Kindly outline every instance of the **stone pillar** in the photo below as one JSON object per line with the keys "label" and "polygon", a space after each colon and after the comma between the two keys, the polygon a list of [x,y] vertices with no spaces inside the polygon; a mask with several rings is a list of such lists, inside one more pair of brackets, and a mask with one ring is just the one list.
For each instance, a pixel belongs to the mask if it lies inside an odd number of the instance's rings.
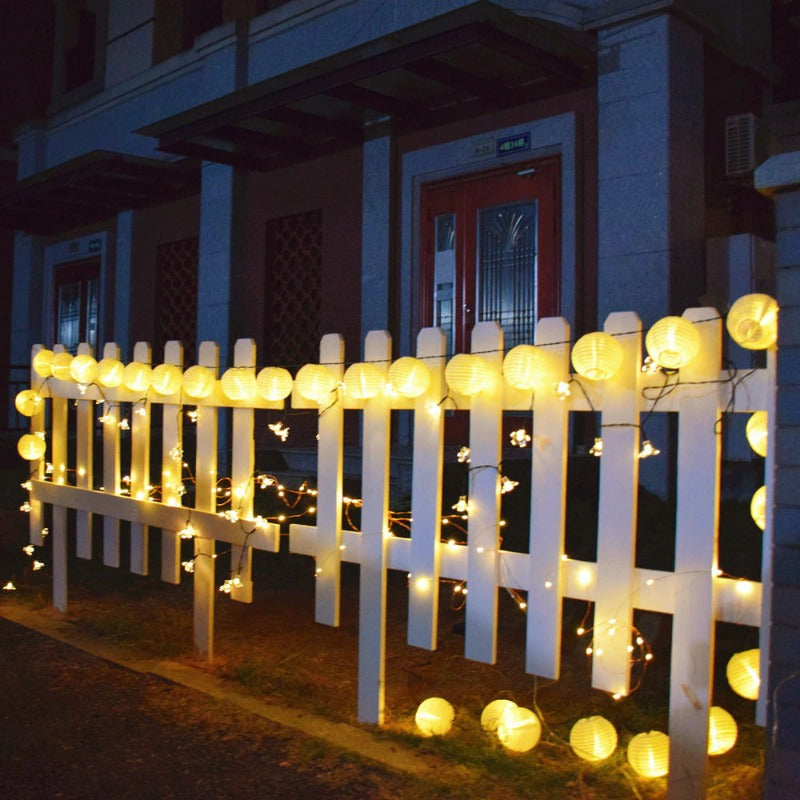
{"label": "stone pillar", "polygon": [[771,621],[768,676],[761,676],[767,683],[766,765],[764,791],[764,800],[781,800],[795,795],[800,784],[800,613],[800,494],[797,489],[800,484],[800,151],[772,157],[757,169],[755,178],[756,188],[774,195],[776,216],[776,298],[780,307],[777,372],[778,387],[776,416],[774,521],[772,563],[772,587],[763,587],[771,596]]}

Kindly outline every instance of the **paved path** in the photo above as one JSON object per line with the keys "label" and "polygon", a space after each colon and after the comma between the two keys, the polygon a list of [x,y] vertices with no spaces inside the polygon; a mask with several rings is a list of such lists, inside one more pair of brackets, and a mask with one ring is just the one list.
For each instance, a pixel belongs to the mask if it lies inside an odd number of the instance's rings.
{"label": "paved path", "polygon": [[226,701],[148,673],[132,670],[69,646],[0,617],[0,797],[21,800],[94,800],[208,799],[263,800],[270,798],[361,799],[446,798],[457,796],[426,781],[352,758],[325,744]]}

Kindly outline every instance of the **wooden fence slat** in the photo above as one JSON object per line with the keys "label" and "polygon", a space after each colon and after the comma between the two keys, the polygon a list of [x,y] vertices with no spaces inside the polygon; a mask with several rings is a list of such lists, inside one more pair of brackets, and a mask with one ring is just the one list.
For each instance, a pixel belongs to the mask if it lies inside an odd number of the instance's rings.
{"label": "wooden fence slat", "polygon": [[634,590],[635,541],[637,521],[639,428],[641,400],[640,386],[641,368],[641,321],[632,311],[609,314],[604,327],[605,332],[615,335],[623,350],[623,362],[613,380],[604,382],[600,390],[602,399],[601,430],[603,449],[600,461],[597,561],[593,640],[592,686],[616,694],[627,695],[630,687],[630,659],[631,629],[633,622],[632,594]]}
{"label": "wooden fence slat", "polygon": [[[229,508],[237,511],[240,517],[252,518],[254,488],[253,476],[254,468],[254,411],[250,408],[233,408],[232,416],[231,504]],[[233,546],[231,550],[231,578],[238,578],[242,585],[234,585],[229,596],[236,601],[251,603],[253,598],[252,569],[252,548]],[[255,369],[256,361],[256,348],[254,339],[240,339],[235,343],[233,366]]]}
{"label": "wooden fence slat", "polygon": [[[161,486],[162,502],[172,505],[182,505],[180,490],[182,484],[183,464],[182,411],[179,404],[165,402],[163,406],[162,429],[162,453]],[[181,571],[180,556],[180,539],[177,531],[162,529],[161,536],[161,580],[174,584],[179,584]],[[179,341],[170,341],[165,344],[164,353],[164,363],[183,367],[183,347]]]}
{"label": "wooden fence slat", "polygon": [[[30,500],[30,509],[28,522],[29,530],[29,542],[36,546],[42,546],[44,542],[42,531],[44,523],[44,508],[41,502]],[[45,432],[46,424],[45,403],[41,402],[39,411],[31,417],[29,429],[30,433]],[[30,477],[40,479],[44,477],[45,471],[45,459],[42,458],[32,466]],[[30,373],[31,379],[31,388],[40,392],[44,381],[31,367]],[[42,344],[35,344],[32,348],[31,361],[40,350],[44,349]]]}
{"label": "wooden fence slat", "polygon": [[[65,506],[54,504],[52,511],[53,584],[54,606],[63,613],[67,610],[68,596],[67,541],[67,510]],[[51,409],[52,443],[51,455],[53,469],[52,478],[55,485],[65,485],[67,481],[67,445],[68,401],[64,398],[54,396]],[[66,349],[61,344],[53,347],[54,353],[62,352]]]}
{"label": "wooden fence slat", "polygon": [[[133,405],[131,425],[131,457],[130,488],[131,496],[137,499],[147,501],[149,495],[150,475],[150,436],[151,424],[150,407],[145,396]],[[138,523],[132,523],[130,530],[130,572],[147,576],[149,567],[149,529]],[[139,342],[134,345],[133,361],[151,364],[151,348],[148,343]]]}
{"label": "wooden fence slat", "polygon": [[[120,436],[119,427],[121,407],[111,401],[103,403],[103,417],[107,420],[103,425],[103,484],[105,492],[116,495],[120,493]],[[118,518],[108,515],[103,516],[103,562],[105,566],[120,567],[120,526]],[[103,358],[120,359],[120,349],[116,343],[107,343],[103,350]]]}
{"label": "wooden fence slat", "polygon": [[[75,485],[81,488],[93,488],[93,454],[94,408],[95,404],[93,400],[79,399],[76,403],[76,472]],[[92,559],[92,514],[85,512],[76,512],[76,556],[85,559]],[[87,343],[80,343],[77,349],[77,355],[92,355],[92,347]]]}
{"label": "wooden fence slat", "polygon": [[[383,723],[384,713],[387,570],[386,561],[390,466],[390,434],[391,410],[388,397],[383,392],[367,400],[363,414],[362,495],[360,566],[358,686],[358,717],[360,721],[379,725]],[[379,369],[385,379],[391,357],[391,336],[386,331],[372,331],[367,334],[365,342],[365,359]]]}
{"label": "wooden fence slat", "polygon": [[[569,405],[553,391],[549,381],[533,397],[533,420],[531,480],[530,541],[529,547],[526,652],[526,672],[556,680],[559,676],[562,620],[562,610],[565,582],[562,570],[565,532]],[[552,382],[564,380],[569,374],[569,353],[570,327],[563,318],[547,318],[537,323],[536,344],[552,357]]]}
{"label": "wooden fence slat", "polygon": [[494,321],[478,323],[473,329],[471,347],[473,353],[479,353],[490,373],[486,387],[472,398],[470,419],[471,485],[469,501],[472,505],[468,523],[468,575],[467,586],[465,656],[470,659],[492,664],[496,659],[497,632],[499,544],[501,439],[502,433],[502,384],[503,334],[500,325]]}
{"label": "wooden fence slat", "polygon": [[[720,416],[719,394],[702,385],[687,387],[682,398],[679,414],[675,564],[675,606],[673,615],[669,705],[670,773],[668,796],[674,800],[701,800],[705,795],[709,713],[713,680],[713,657],[715,641],[715,571],[717,567],[717,544],[721,455],[721,435],[717,422]],[[721,357],[721,321],[711,309],[688,309],[683,316],[691,321],[704,320],[696,326],[702,340],[699,355],[679,374],[684,383],[706,381],[718,374]]]}
{"label": "wooden fence slat", "polygon": [[429,590],[409,590],[408,644],[430,650],[436,649],[438,631],[442,481],[444,416],[439,405],[434,412],[429,404],[438,404],[446,393],[444,381],[445,338],[440,328],[425,328],[419,333],[417,341],[417,355],[428,367],[431,378],[428,390],[415,400],[412,481],[411,566],[412,577],[429,581]]}

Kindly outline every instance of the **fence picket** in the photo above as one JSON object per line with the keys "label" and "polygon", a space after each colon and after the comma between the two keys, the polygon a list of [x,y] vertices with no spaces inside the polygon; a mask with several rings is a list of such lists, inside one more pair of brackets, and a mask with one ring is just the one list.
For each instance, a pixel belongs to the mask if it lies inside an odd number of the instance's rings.
{"label": "fence picket", "polygon": [[[67,574],[67,508],[62,505],[54,505],[52,513],[53,528],[52,532],[53,542],[53,584],[54,606],[63,613],[67,608],[68,587]],[[67,484],[67,444],[68,400],[54,394],[51,408],[52,444],[51,454],[53,470],[53,482],[59,485]],[[53,353],[63,352],[65,348],[61,344],[53,347]]]}
{"label": "fence picket", "polygon": [[[29,542],[36,546],[41,546],[45,543],[42,532],[44,521],[44,508],[42,502],[31,500],[28,524],[29,528]],[[30,418],[30,433],[45,432],[46,417],[45,412],[45,403],[41,403],[40,410]],[[30,477],[42,480],[45,474],[45,459],[40,459],[31,470]],[[31,368],[30,372],[31,380],[31,388],[41,392],[45,381]],[[32,361],[38,352],[44,348],[41,344],[37,344],[32,347],[31,357]]]}
{"label": "fence picket", "polygon": [[[150,438],[151,422],[149,405],[145,396],[133,403],[131,429],[131,457],[130,488],[131,496],[137,499],[146,501],[149,496],[150,474]],[[130,529],[130,570],[136,574],[147,575],[149,567],[149,529],[140,522],[132,522]],[[134,345],[133,356],[134,361],[151,364],[151,348],[148,343],[139,342]]]}
{"label": "fence picket", "polygon": [[[76,475],[75,482],[78,487],[89,489],[93,487],[93,453],[94,407],[94,400],[81,399],[76,401]],[[92,559],[92,515],[86,512],[78,511],[76,515],[76,553],[78,557],[85,559]],[[78,354],[92,355],[92,347],[86,343],[80,343],[77,349]]]}
{"label": "fence picket", "polygon": [[[172,505],[181,505],[181,495],[179,489],[182,484],[183,458],[182,413],[180,404],[164,402],[163,406],[162,429],[162,454],[161,487],[162,502]],[[162,529],[161,536],[161,580],[177,585],[180,581],[180,539],[177,531]],[[180,342],[170,341],[165,344],[164,353],[164,363],[183,367],[183,348]]]}
{"label": "fence picket", "polygon": [[[102,429],[103,447],[103,486],[106,493],[118,495],[120,491],[120,436],[119,427],[121,407],[109,400],[103,403],[103,416],[107,420]],[[103,518],[103,562],[105,566],[120,567],[120,527],[118,519],[106,514]],[[120,359],[120,349],[116,343],[107,343],[103,350],[103,358]]]}

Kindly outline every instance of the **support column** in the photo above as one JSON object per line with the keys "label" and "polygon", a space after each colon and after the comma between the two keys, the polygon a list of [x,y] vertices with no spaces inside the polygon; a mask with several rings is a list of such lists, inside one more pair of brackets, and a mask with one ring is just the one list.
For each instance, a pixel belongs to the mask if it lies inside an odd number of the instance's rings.
{"label": "support column", "polygon": [[32,344],[50,338],[43,329],[44,321],[41,307],[43,272],[43,244],[40,237],[17,232],[14,241],[14,255],[11,324],[11,347],[10,352],[11,362],[15,364],[29,364]]}
{"label": "support column", "polygon": [[764,669],[765,660],[762,652],[762,682],[767,681],[766,762],[764,800],[777,800],[793,796],[800,784],[800,622],[797,611],[800,600],[800,499],[797,488],[800,478],[800,151],[772,157],[755,171],[756,188],[774,195],[776,216],[776,298],[780,307],[777,365],[776,441],[769,445],[775,448],[773,550],[763,555],[772,562],[772,582],[763,587],[764,596],[770,598],[768,671]]}
{"label": "support column", "polygon": [[117,214],[117,228],[114,273],[114,325],[112,335],[107,335],[106,340],[115,342],[119,347],[123,357],[127,358],[130,351],[130,304],[132,269],[133,211],[127,210]]}

